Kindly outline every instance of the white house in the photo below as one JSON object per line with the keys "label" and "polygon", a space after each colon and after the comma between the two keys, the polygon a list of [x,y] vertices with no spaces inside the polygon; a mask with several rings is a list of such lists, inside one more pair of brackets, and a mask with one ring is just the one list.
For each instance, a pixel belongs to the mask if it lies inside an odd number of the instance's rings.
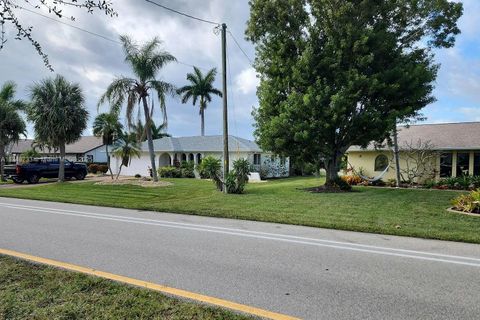
{"label": "white house", "polygon": [[[66,145],[66,159],[73,161],[78,161],[90,163],[92,162],[99,163],[107,163],[107,158],[105,148],[101,138],[93,136],[82,136],[79,140],[71,144]],[[12,145],[10,150],[7,150],[8,156],[8,161],[17,163],[21,161],[21,154],[33,148],[34,140],[30,139],[23,139]],[[59,157],[59,150],[36,148],[36,151],[43,157]]]}
{"label": "white house", "polygon": [[[208,156],[212,156],[222,160],[223,156],[223,137],[220,135],[212,136],[170,137],[154,140],[155,159],[157,168],[177,165],[184,161],[192,161],[196,164],[200,163],[202,159]],[[271,153],[263,151],[255,142],[245,139],[233,136],[229,136],[229,145],[230,167],[231,169],[235,160],[242,158],[249,160],[255,171],[260,173],[265,177],[287,177],[289,174],[289,159],[276,156]],[[121,174],[131,176],[138,174],[144,176],[149,175],[150,160],[147,142],[143,142],[141,148],[141,158],[132,158],[129,166],[122,168]],[[112,158],[112,169],[117,173],[120,166],[120,158]]]}

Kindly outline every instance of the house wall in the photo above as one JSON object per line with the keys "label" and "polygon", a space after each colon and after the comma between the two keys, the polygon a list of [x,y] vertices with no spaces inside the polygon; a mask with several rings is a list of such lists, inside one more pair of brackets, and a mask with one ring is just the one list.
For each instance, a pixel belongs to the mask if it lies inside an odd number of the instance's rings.
{"label": "house wall", "polygon": [[[287,157],[283,163],[279,157],[272,157],[271,154],[265,153],[261,153],[261,166],[254,166],[259,172],[263,170],[266,177],[287,177],[289,174],[289,160]],[[133,176],[137,174],[144,176],[148,176],[149,172],[148,170],[151,166],[148,152],[142,152],[141,157],[132,159],[131,164],[127,167],[123,167],[121,174],[128,176]],[[157,169],[166,162],[167,157],[164,155],[168,155],[172,165],[176,154],[176,159],[181,162],[183,153],[156,152],[156,156],[155,158]],[[229,165],[230,169],[233,169],[233,162],[238,159],[245,158],[253,165],[254,153],[240,152],[230,152],[230,161]],[[221,160],[223,159],[223,154],[219,152],[205,152],[200,153],[202,159],[208,156],[212,156]],[[118,158],[112,157],[112,169],[116,174],[120,166],[120,159]],[[197,163],[197,156],[198,152],[185,152],[188,161],[190,153],[195,156],[194,162]]]}
{"label": "house wall", "polygon": [[[101,146],[88,152],[83,155],[84,160],[86,163],[89,155],[93,156],[93,161],[91,162],[102,163],[106,163],[107,161],[107,157],[105,149],[105,146]],[[109,147],[109,151],[111,151],[111,149],[113,148]]]}
{"label": "house wall", "polygon": [[[386,181],[389,179],[396,179],[396,172],[393,152],[389,151],[353,151],[348,153],[348,168],[353,167],[357,173],[361,168],[365,176],[376,177],[382,173],[375,170],[375,160],[377,156],[383,154],[387,156],[390,161],[390,165],[389,169],[381,180]],[[479,151],[465,151],[445,151],[445,153],[452,153],[452,177],[455,177],[461,173],[457,173],[457,155],[459,152],[464,153],[469,153],[469,175],[474,175],[474,153]],[[436,180],[440,179],[440,158],[439,156],[434,159],[435,164],[431,166],[434,167],[436,171]],[[402,157],[402,153],[400,150],[400,168],[406,168],[406,161],[404,157]]]}

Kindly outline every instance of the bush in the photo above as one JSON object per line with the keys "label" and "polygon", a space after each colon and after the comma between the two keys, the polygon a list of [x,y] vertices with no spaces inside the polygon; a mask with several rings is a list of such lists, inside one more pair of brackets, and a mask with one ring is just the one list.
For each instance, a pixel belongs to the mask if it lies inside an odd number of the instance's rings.
{"label": "bush", "polygon": [[88,165],[88,172],[94,174],[96,174],[99,170],[99,165],[95,164],[92,164]]}
{"label": "bush", "polygon": [[159,176],[163,178],[180,178],[182,177],[182,173],[180,168],[170,166],[166,166],[159,169],[158,172]]}
{"label": "bush", "polygon": [[137,178],[137,179],[141,178],[141,175],[137,173],[136,175],[135,173],[135,178]]}
{"label": "bush", "polygon": [[452,202],[453,205],[455,210],[457,210],[470,213],[480,213],[480,189],[472,191],[469,194],[461,195],[454,199]]}
{"label": "bush", "polygon": [[248,175],[250,172],[250,163],[245,159],[239,159],[233,162],[233,169],[227,176],[225,183],[227,188],[227,192],[230,193],[240,194],[244,192],[245,187],[248,182]]}
{"label": "bush", "polygon": [[193,161],[183,161],[180,166],[181,172],[181,176],[184,178],[195,178],[195,172],[194,174],[195,165]]}
{"label": "bush", "polygon": [[350,185],[357,185],[361,183],[362,182],[362,178],[356,175],[345,175],[340,178]]}
{"label": "bush", "polygon": [[98,165],[98,172],[105,174],[107,173],[109,169],[108,166],[109,165]]}
{"label": "bush", "polygon": [[216,158],[212,156],[206,156],[202,161],[199,172],[202,172],[203,176],[207,177],[213,180],[218,190],[223,191],[223,183],[221,179],[221,168],[222,168],[221,164],[221,160]]}
{"label": "bush", "polygon": [[445,189],[468,190],[473,190],[480,187],[480,176],[460,176],[458,177],[453,177],[441,179],[436,185],[435,187],[439,189]]}

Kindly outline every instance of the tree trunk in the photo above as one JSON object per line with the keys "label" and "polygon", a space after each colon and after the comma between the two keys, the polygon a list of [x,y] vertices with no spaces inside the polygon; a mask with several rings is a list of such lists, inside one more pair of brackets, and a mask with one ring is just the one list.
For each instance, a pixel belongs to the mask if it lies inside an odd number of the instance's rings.
{"label": "tree trunk", "polygon": [[204,136],[205,134],[205,110],[202,106],[200,113],[201,113],[201,136]]}
{"label": "tree trunk", "polygon": [[394,148],[395,163],[396,177],[396,187],[399,188],[400,186],[401,180],[401,176],[399,158],[398,138],[398,134],[396,126],[395,125],[394,134],[393,132],[394,138],[393,136]]}
{"label": "tree trunk", "polygon": [[106,152],[107,160],[107,164],[111,177],[111,178],[113,181],[114,177],[111,167],[111,161],[108,148],[108,141],[106,144]]}
{"label": "tree trunk", "polygon": [[336,180],[339,178],[338,173],[340,169],[341,160],[343,155],[344,154],[340,152],[336,152],[334,156],[333,156],[329,159],[327,159],[325,163],[326,175],[326,180],[325,185],[328,186],[333,186]]}
{"label": "tree trunk", "polygon": [[6,181],[6,180],[4,176],[5,157],[5,146],[2,144],[0,144],[0,180],[2,181]]}
{"label": "tree trunk", "polygon": [[153,180],[154,182],[158,182],[158,177],[156,169],[155,156],[153,143],[151,126],[150,115],[150,114],[147,102],[146,97],[142,98],[144,108],[146,132],[147,136],[148,145],[152,171]]}
{"label": "tree trunk", "polygon": [[119,177],[123,166],[123,161],[120,165],[119,170],[116,176],[116,180],[118,180]]}
{"label": "tree trunk", "polygon": [[59,172],[58,181],[60,182],[64,182],[65,180],[65,152],[66,146],[65,148],[65,143],[62,143],[60,146],[60,151],[59,168]]}
{"label": "tree trunk", "polygon": [[200,107],[201,125],[201,136],[204,136],[205,134],[205,101],[203,96],[201,96],[200,101]]}

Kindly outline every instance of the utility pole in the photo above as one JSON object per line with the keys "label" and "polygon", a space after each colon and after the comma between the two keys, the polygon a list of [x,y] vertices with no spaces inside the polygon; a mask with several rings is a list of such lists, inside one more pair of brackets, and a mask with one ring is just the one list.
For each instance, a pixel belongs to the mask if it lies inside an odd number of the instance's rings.
{"label": "utility pole", "polygon": [[221,31],[222,49],[222,71],[223,93],[223,162],[223,189],[224,193],[227,193],[226,183],[226,179],[229,172],[229,161],[228,138],[228,125],[227,94],[227,73],[226,50],[226,32],[227,26],[223,22]]}

